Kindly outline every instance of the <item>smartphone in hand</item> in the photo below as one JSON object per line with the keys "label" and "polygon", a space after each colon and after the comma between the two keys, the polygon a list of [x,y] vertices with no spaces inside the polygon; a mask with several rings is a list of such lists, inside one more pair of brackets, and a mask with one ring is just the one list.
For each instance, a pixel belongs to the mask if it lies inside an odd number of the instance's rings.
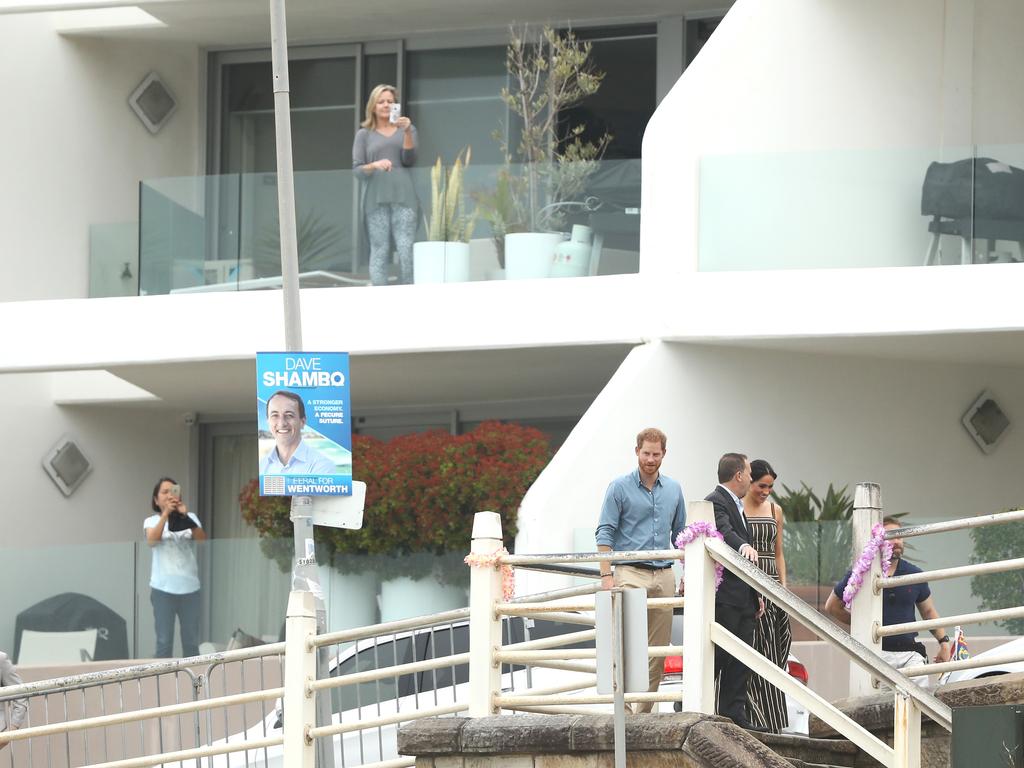
{"label": "smartphone in hand", "polygon": [[401,103],[393,103],[390,107],[389,122],[392,124],[396,124],[398,120],[401,115]]}

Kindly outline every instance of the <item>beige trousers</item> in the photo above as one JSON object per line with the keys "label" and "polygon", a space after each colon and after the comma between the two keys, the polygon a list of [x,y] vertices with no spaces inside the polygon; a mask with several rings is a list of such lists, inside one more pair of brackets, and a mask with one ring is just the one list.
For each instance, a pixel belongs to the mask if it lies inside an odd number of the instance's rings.
{"label": "beige trousers", "polygon": [[[650,570],[624,564],[617,566],[614,571],[614,582],[617,587],[645,588],[648,598],[671,597],[675,595],[676,585],[672,569]],[[665,646],[671,643],[672,608],[648,609],[648,646]],[[649,692],[657,692],[663,675],[664,659],[659,657],[649,659]],[[634,713],[646,713],[652,711],[653,703],[637,703],[632,705]]]}

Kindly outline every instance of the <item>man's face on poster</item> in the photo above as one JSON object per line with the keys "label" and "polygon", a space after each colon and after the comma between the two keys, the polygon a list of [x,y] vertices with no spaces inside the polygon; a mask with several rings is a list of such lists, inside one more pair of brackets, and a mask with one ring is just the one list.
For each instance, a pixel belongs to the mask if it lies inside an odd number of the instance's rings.
{"label": "man's face on poster", "polygon": [[272,397],[268,403],[267,412],[268,425],[278,447],[296,447],[301,440],[302,430],[307,422],[301,415],[301,405],[293,398],[278,394]]}

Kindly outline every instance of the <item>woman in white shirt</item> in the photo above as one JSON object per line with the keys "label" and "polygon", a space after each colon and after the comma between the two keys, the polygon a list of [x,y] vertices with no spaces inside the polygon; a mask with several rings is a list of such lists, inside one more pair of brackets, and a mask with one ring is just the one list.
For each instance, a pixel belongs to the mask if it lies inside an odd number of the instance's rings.
{"label": "woman in white shirt", "polygon": [[181,487],[171,478],[165,477],[159,480],[154,488],[151,505],[155,513],[145,519],[144,528],[147,543],[153,548],[150,585],[156,632],[156,658],[172,657],[175,615],[179,623],[183,657],[198,655],[198,643],[200,604],[198,568],[193,541],[204,541],[207,537],[197,516],[189,511],[181,498]]}

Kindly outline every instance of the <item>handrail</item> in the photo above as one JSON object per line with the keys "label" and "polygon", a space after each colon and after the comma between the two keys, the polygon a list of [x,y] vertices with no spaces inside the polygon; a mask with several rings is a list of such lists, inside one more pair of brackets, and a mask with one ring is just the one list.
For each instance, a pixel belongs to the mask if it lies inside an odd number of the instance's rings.
{"label": "handrail", "polygon": [[507,602],[515,604],[535,602],[541,602],[585,595],[597,593],[600,589],[599,584],[590,584],[574,587],[559,589],[517,597],[513,597]]}
{"label": "handrail", "polygon": [[153,719],[161,716],[204,711],[216,708],[276,699],[284,696],[284,687],[161,706],[129,712],[124,712],[7,731],[0,733],[0,743],[15,741],[131,722]]}
{"label": "handrail", "polygon": [[764,664],[767,660],[762,655],[715,621],[711,626],[713,641],[788,695],[793,696],[839,733],[848,732],[858,734],[857,746],[884,765],[890,763],[894,750],[869,731],[807,687],[797,682],[772,663]]}
{"label": "handrail", "polygon": [[785,609],[787,613],[822,638],[827,638],[856,664],[892,687],[913,699],[925,714],[946,730],[952,730],[951,708],[909,681],[871,649],[853,638],[830,620],[824,617],[805,602],[776,582],[722,541],[709,538],[705,540],[705,547],[714,560],[722,564],[747,584]]}
{"label": "handrail", "polygon": [[358,628],[320,634],[310,639],[309,643],[311,647],[320,647],[372,638],[376,636],[423,628],[465,620],[469,618],[469,608],[462,608],[448,611],[389,622],[381,623]]}
{"label": "handrail", "polygon": [[583,578],[590,578],[599,579],[601,575],[599,570],[595,569],[552,564],[547,566],[539,565],[525,565],[521,564],[516,567],[528,570],[545,573],[550,573],[558,575],[565,575]]}
{"label": "handrail", "polygon": [[875,634],[879,637],[884,637],[912,632],[935,629],[950,626],[982,623],[985,622],[1020,618],[1024,617],[1024,605],[1015,608],[990,610],[988,611],[942,617],[933,619],[881,626],[875,629]]}
{"label": "handrail", "polygon": [[1002,524],[1024,520],[1024,509],[941,522],[916,525],[889,530],[884,533],[886,539],[905,538],[953,531],[997,524]]}
{"label": "handrail", "polygon": [[514,554],[504,555],[500,558],[500,563],[519,567],[537,565],[564,563],[597,562],[647,561],[656,560],[681,560],[684,556],[682,550],[676,549],[643,551],[642,550],[574,553],[557,553],[538,555],[518,555]]}
{"label": "handrail", "polygon": [[994,666],[1024,661],[1024,652],[1017,652],[1008,654],[981,655],[961,660],[904,667],[900,671],[908,677],[925,676],[981,667]]}
{"label": "handrail", "polygon": [[1024,557],[1006,560],[953,567],[891,577],[881,577],[877,579],[875,588],[876,592],[886,588],[892,588],[940,580],[976,575],[998,573],[1015,570],[1024,569]]}
{"label": "handrail", "polygon": [[168,660],[113,669],[67,676],[3,687],[0,691],[0,701],[32,695],[65,691],[105,684],[185,671],[192,667],[220,663],[248,660],[268,656],[283,655],[285,643],[279,642],[173,660]]}

